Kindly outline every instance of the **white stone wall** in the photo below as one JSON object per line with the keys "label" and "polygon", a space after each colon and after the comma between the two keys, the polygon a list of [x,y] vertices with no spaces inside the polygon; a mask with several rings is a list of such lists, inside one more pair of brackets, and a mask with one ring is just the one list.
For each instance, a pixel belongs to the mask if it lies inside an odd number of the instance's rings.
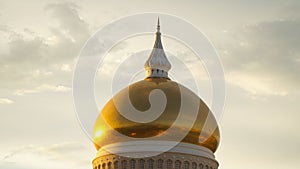
{"label": "white stone wall", "polygon": [[93,169],[217,169],[219,164],[215,159],[213,152],[207,148],[193,144],[173,142],[171,141],[161,141],[155,140],[153,141],[145,140],[143,141],[139,141],[123,142],[106,145],[99,150],[96,157],[93,161]]}
{"label": "white stone wall", "polygon": [[139,158],[132,158],[119,156],[111,154],[112,155],[108,155],[97,157],[93,160],[93,169],[217,169],[218,165],[217,161],[210,159],[204,157],[186,154],[178,153],[167,152],[153,157]]}

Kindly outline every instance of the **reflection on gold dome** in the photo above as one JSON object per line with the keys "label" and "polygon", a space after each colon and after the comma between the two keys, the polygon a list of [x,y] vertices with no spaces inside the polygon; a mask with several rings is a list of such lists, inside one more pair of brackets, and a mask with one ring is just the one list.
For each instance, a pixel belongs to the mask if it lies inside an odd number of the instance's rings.
{"label": "reflection on gold dome", "polygon": [[[186,133],[188,134],[180,141],[187,143],[204,146],[215,152],[219,143],[219,130],[215,119],[206,105],[201,99],[190,90],[179,84],[166,78],[153,78],[149,77],[144,80],[140,81],[129,86],[128,89],[123,89],[117,94],[105,105],[96,121],[94,131],[94,142],[97,149],[105,145],[118,142],[128,141],[129,139],[121,136],[123,135],[134,138],[147,138],[155,136],[159,139],[162,134],[166,134],[170,136],[185,132],[186,128],[186,123],[190,123],[194,122],[191,128]],[[121,103],[125,103],[124,99],[127,99],[126,95],[129,95],[130,102],[139,111],[143,112],[149,109],[151,105],[149,101],[149,94],[155,89],[159,89],[164,92],[167,99],[165,110],[158,118],[148,123],[138,123],[129,120],[120,114],[116,107],[115,102]],[[181,99],[187,100],[188,104],[192,107],[199,104],[197,117],[193,120],[187,113],[183,112],[183,122],[176,124],[174,123],[180,111],[181,103]],[[171,136],[169,141],[179,141],[177,140],[173,140]],[[171,127],[176,130],[166,130]],[[167,138],[163,137],[160,139],[164,140]],[[115,134],[116,131],[122,134]]]}

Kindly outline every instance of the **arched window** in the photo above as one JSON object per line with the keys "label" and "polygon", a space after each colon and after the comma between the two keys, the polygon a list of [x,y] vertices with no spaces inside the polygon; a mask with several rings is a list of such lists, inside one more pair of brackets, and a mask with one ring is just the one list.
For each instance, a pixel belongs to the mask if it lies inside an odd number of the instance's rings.
{"label": "arched window", "polygon": [[159,166],[156,168],[160,169],[163,169],[163,160],[161,159],[159,159],[157,165]]}
{"label": "arched window", "polygon": [[138,161],[139,169],[144,169],[145,161],[146,160],[141,159]]}
{"label": "arched window", "polygon": [[197,165],[194,161],[192,164],[192,169],[197,169]]}
{"label": "arched window", "polygon": [[127,163],[127,161],[123,160],[121,163],[122,169],[126,169]]}
{"label": "arched window", "polygon": [[154,169],[154,160],[153,159],[149,159],[148,162],[148,169]]}
{"label": "arched window", "polygon": [[108,169],[112,169],[111,166],[112,168],[112,163],[110,161],[108,164]]}
{"label": "arched window", "polygon": [[181,167],[181,161],[177,160],[175,162],[175,169],[180,169]]}
{"label": "arched window", "polygon": [[114,169],[118,169],[118,165],[119,165],[118,161],[115,161],[114,164]]}
{"label": "arched window", "polygon": [[106,164],[104,162],[102,165],[102,169],[105,169],[106,168]]}
{"label": "arched window", "polygon": [[189,169],[189,163],[190,162],[186,161],[184,163],[184,169]]}
{"label": "arched window", "polygon": [[135,165],[136,161],[133,159],[131,160],[130,161],[130,169],[135,169]]}
{"label": "arched window", "polygon": [[167,167],[167,169],[172,169],[172,162],[173,164],[172,160],[168,159],[166,163]]}
{"label": "arched window", "polygon": [[203,164],[202,163],[199,165],[199,169],[203,169]]}
{"label": "arched window", "polygon": [[206,164],[205,169],[209,169],[209,166],[207,165]]}
{"label": "arched window", "polygon": [[99,169],[101,169],[101,165],[99,163],[98,168]]}

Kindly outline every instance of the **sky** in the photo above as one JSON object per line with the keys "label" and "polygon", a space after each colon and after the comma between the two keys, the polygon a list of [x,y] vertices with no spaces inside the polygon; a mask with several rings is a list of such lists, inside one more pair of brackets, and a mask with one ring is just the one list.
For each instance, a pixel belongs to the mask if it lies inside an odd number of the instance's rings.
{"label": "sky", "polygon": [[[300,90],[300,2],[296,0],[279,0],[253,1],[239,0],[210,1],[198,0],[184,1],[172,0],[160,1],[156,0],[146,1],[132,0],[128,1],[72,0],[74,1],[32,0],[23,1],[13,0],[8,1],[0,0],[0,144],[0,168],[11,169],[60,169],[71,168],[82,169],[91,168],[91,162],[97,152],[83,130],[77,118],[72,95],[72,80],[77,57],[81,49],[90,37],[99,29],[116,19],[133,14],[147,12],[155,12],[168,14],[182,18],[191,23],[205,34],[215,47],[223,64],[226,83],[226,97],[225,108],[220,123],[221,143],[215,155],[220,164],[220,169],[261,169],[265,168],[276,169],[283,168],[298,169],[300,156],[299,112]],[[107,56],[106,67],[112,68],[116,61],[113,56],[125,56],[144,48],[151,49],[153,42],[153,37],[149,35],[127,39],[115,46]],[[163,36],[164,49],[178,58],[193,55],[190,51],[172,39]],[[208,103],[210,98],[208,74],[201,68],[193,67],[191,62],[191,70],[204,77],[198,81],[203,83],[199,84],[200,97]],[[101,83],[106,78],[98,76],[96,80],[96,88],[107,90],[110,85]],[[112,96],[105,92],[98,102],[99,108],[105,104],[105,99]],[[187,79],[179,78],[181,83],[191,87]],[[111,71],[105,71],[107,77],[111,76]],[[148,21],[153,23],[153,32],[155,21]],[[162,34],[164,21],[162,21]],[[176,70],[173,73],[176,78]]]}

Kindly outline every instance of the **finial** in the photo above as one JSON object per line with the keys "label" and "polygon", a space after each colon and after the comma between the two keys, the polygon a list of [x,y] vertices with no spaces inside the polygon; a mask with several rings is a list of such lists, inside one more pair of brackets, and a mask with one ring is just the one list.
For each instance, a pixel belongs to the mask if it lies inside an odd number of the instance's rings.
{"label": "finial", "polygon": [[152,51],[149,57],[144,66],[147,72],[147,78],[165,78],[169,79],[168,76],[168,72],[171,68],[171,65],[166,56],[162,46],[160,28],[160,22],[158,17],[157,24],[157,29],[155,41]]}
{"label": "finial", "polygon": [[158,16],[157,25],[157,32],[160,32],[160,23],[159,18]]}

